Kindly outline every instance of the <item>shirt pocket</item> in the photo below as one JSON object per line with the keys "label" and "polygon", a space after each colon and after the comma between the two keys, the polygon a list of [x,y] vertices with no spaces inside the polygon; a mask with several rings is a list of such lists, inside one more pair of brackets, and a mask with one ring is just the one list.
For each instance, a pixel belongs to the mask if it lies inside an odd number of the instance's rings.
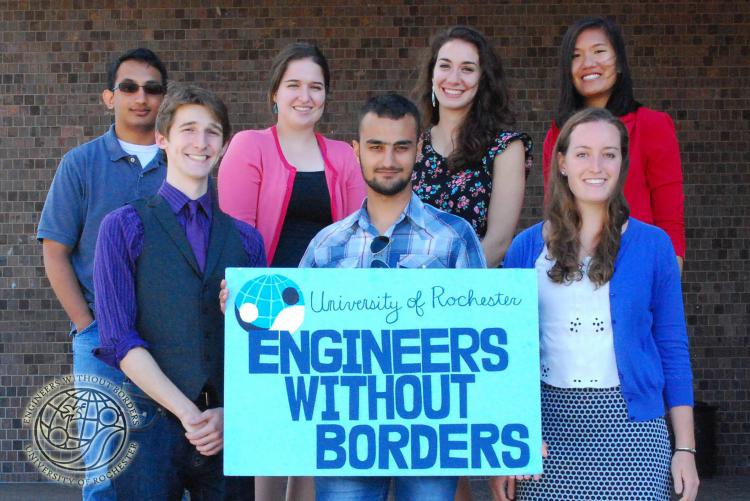
{"label": "shirt pocket", "polygon": [[423,268],[447,268],[446,264],[436,256],[432,255],[410,254],[400,258],[398,264],[398,268],[408,268],[412,269]]}

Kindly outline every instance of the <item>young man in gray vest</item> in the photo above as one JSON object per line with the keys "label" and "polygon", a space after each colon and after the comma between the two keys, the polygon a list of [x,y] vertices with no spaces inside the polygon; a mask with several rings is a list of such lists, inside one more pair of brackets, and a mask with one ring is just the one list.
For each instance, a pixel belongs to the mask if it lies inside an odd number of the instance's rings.
{"label": "young man in gray vest", "polygon": [[134,460],[113,482],[120,499],[179,499],[184,489],[190,490],[192,499],[236,499],[222,473],[223,425],[223,318],[216,300],[226,267],[266,266],[262,239],[254,228],[221,212],[208,179],[231,134],[226,107],[216,95],[195,86],[178,85],[170,88],[160,108],[156,125],[156,142],[166,154],[168,165],[166,179],[155,197],[139,200],[114,211],[103,220],[96,249],[94,279],[101,346],[96,356],[122,370],[128,378],[124,387],[137,403],[143,421],[129,435],[140,445]]}

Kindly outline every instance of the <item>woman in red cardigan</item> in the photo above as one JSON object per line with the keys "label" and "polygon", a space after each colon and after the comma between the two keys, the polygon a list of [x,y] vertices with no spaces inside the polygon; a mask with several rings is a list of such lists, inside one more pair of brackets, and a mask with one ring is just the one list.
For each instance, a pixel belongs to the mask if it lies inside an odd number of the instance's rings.
{"label": "woman in red cardigan", "polygon": [[560,128],[572,114],[585,107],[606,108],[621,120],[628,131],[630,142],[630,169],[625,186],[625,194],[633,217],[662,228],[670,237],[681,269],[685,253],[684,202],[682,170],[674,124],[668,114],[646,108],[634,99],[630,71],[627,63],[624,40],[618,27],[609,19],[594,17],[581,19],[569,27],[563,38],[560,54],[560,87],[555,119],[545,138],[543,150],[544,179],[546,192],[552,153]]}

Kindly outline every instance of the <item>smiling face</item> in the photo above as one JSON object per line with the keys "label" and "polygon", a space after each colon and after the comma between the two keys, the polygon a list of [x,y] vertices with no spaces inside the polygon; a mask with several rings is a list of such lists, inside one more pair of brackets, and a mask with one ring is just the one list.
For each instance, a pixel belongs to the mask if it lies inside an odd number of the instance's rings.
{"label": "smiling face", "polygon": [[213,167],[220,157],[224,143],[222,126],[207,106],[192,104],[187,104],[179,107],[175,112],[172,124],[166,136],[156,132],[157,143],[166,153],[168,166],[167,181],[185,193],[195,191],[190,188],[205,183]]}
{"label": "smiling face", "polygon": [[322,68],[310,58],[291,61],[288,65],[282,77],[278,88],[272,97],[278,108],[278,123],[287,127],[297,129],[312,128],[320,119],[323,113],[326,97],[325,82]]}
{"label": "smiling face", "polygon": [[[115,130],[120,139],[130,142],[135,142],[131,137],[153,131],[159,106],[163,99],[164,94],[149,94],[145,92],[142,86],[148,83],[155,83],[162,84],[162,76],[158,69],[142,61],[136,60],[125,60],[119,67],[116,74],[114,90],[108,89],[103,92],[102,98],[107,108],[114,111],[115,119]],[[140,86],[135,93],[127,93],[119,89],[119,84],[132,82]]]}
{"label": "smiling face", "polygon": [[386,196],[394,196],[411,189],[410,183],[413,167],[416,159],[417,137],[417,125],[415,119],[410,115],[406,115],[399,119],[394,119],[378,116],[374,113],[370,112],[363,117],[360,124],[359,141],[354,142],[355,153],[359,159],[364,179],[368,187],[368,197],[370,191]]}
{"label": "smiling face", "polygon": [[571,64],[571,74],[574,86],[583,99],[586,107],[605,107],[617,80],[617,60],[614,48],[604,31],[599,28],[591,28],[581,32],[577,38]]}
{"label": "smiling face", "polygon": [[619,130],[613,125],[605,122],[598,121],[583,123],[575,127],[571,133],[569,144],[566,154],[558,153],[557,159],[559,168],[562,174],[567,177],[568,185],[575,198],[577,204],[580,208],[586,205],[594,205],[599,206],[607,203],[617,187],[622,163],[622,155]]}
{"label": "smiling face", "polygon": [[435,65],[433,69],[433,90],[441,108],[468,111],[475,97],[480,83],[481,71],[477,48],[472,44],[460,39],[452,39],[442,45],[438,52]]}

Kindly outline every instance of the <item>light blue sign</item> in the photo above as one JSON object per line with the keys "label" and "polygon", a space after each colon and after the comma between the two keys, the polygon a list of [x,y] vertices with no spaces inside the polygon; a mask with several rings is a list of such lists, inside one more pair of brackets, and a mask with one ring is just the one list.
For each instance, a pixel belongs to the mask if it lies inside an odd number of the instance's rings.
{"label": "light blue sign", "polygon": [[225,379],[225,439],[224,468],[227,475],[403,476],[412,475],[491,475],[541,472],[541,440],[537,288],[535,270],[281,269],[228,269],[226,275],[230,292],[226,310]]}

